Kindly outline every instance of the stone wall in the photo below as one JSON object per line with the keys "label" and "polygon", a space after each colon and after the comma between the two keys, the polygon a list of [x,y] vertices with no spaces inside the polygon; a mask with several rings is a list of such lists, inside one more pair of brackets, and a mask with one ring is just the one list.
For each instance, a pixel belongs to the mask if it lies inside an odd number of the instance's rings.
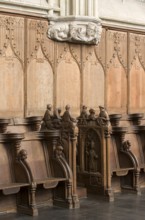
{"label": "stone wall", "polygon": [[13,16],[6,14],[1,14],[0,17],[0,70],[0,117],[19,117],[37,115],[43,115],[47,104],[50,103],[54,106],[61,107],[63,111],[66,104],[70,104],[74,115],[78,115],[82,104],[95,108],[98,112],[98,105],[105,105],[110,113],[145,112],[145,93],[144,89],[145,79],[145,33],[108,27],[103,27],[103,31],[100,44],[97,46],[90,46],[78,44],[58,43],[47,38],[48,22],[46,19],[40,19],[23,16]]}
{"label": "stone wall", "polygon": [[145,12],[144,14],[145,8],[145,1],[143,0],[98,0],[98,10],[99,18],[102,19],[103,23],[108,25],[112,26],[112,25],[121,27],[121,26],[125,28],[125,27],[129,29],[130,28],[141,29],[145,30],[145,24],[144,26],[145,16]]}

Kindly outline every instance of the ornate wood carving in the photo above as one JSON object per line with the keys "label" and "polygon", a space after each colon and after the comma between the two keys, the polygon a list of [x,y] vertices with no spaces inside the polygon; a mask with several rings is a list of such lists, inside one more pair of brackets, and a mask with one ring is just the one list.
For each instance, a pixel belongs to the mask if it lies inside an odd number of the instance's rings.
{"label": "ornate wood carving", "polygon": [[98,59],[103,67],[104,70],[106,66],[106,51],[105,53],[106,49],[106,31],[104,27],[102,31],[101,39],[100,43],[96,46],[95,45],[95,49],[96,55]]}
{"label": "ornate wood carving", "polygon": [[5,51],[7,50],[8,46],[10,46],[13,52],[15,57],[19,60],[22,66],[23,66],[24,62],[24,18],[15,17],[11,16],[4,16],[0,15],[0,30],[1,34],[0,51],[0,55],[3,56],[1,55],[5,56]]}
{"label": "ornate wood carving", "polygon": [[[27,42],[28,40],[27,53],[27,61],[29,64],[32,59],[37,59],[37,62],[43,62],[44,59],[48,60],[51,65],[53,66],[54,64],[54,43],[48,39],[47,39],[46,35],[46,31],[48,24],[46,21],[34,20],[28,20],[28,37]],[[37,53],[40,47],[43,55],[43,59],[37,58]]]}
{"label": "ornate wood carving", "polygon": [[[127,45],[127,34],[122,32],[108,31],[107,36],[107,71],[106,75],[107,97],[107,107],[109,111],[113,113],[115,112],[117,113],[126,112],[127,102],[127,77],[126,73],[127,63],[127,49],[126,51]],[[115,93],[117,96],[117,101],[116,99],[114,95]]]}
{"label": "ornate wood carving", "polygon": [[130,52],[129,56],[130,60],[129,65],[130,63],[130,69],[131,69],[134,63],[137,59],[138,58],[141,65],[144,70],[145,70],[145,60],[144,62],[145,55],[144,51],[145,37],[144,35],[130,33],[129,36],[129,52]]}
{"label": "ornate wood carving", "polygon": [[109,30],[108,32],[107,30],[107,68],[109,68],[113,62],[113,59],[117,57],[120,63],[126,71],[127,67],[127,38],[127,34],[126,32],[122,32]]}
{"label": "ornate wood carving", "polygon": [[101,145],[100,143],[100,139],[96,133],[93,129],[91,130],[92,129],[88,130],[86,135],[85,142],[84,159],[85,157],[85,171],[90,172],[101,172],[101,157],[100,152],[101,154],[101,149],[99,149]]}

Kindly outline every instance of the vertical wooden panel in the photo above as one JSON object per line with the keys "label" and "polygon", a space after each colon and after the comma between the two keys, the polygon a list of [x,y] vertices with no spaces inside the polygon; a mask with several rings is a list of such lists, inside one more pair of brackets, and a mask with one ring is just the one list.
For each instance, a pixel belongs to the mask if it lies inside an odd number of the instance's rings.
{"label": "vertical wooden panel", "polygon": [[[53,74],[52,69],[50,65],[44,58],[40,49],[38,52],[37,57],[37,59],[32,60],[28,67],[27,80],[27,96],[28,94],[27,113],[29,115],[41,115],[43,114],[47,104],[53,104]],[[41,55],[41,59],[40,57]]]}
{"label": "vertical wooden panel", "polygon": [[145,82],[145,64],[144,60],[145,56],[145,48],[144,50],[145,44],[145,36],[143,35],[138,34],[130,33],[129,38],[129,67],[130,71],[129,76],[129,95],[130,93],[129,100],[129,112],[145,112],[145,101],[144,103],[145,97],[145,86],[144,88]]}
{"label": "vertical wooden panel", "polygon": [[26,79],[27,87],[27,99],[26,97],[27,110],[26,108],[27,115],[43,115],[47,104],[53,104],[53,99],[54,81],[53,72],[54,56],[54,42],[50,43],[52,42],[47,38],[46,31],[48,27],[48,23],[46,21],[42,21],[33,19],[28,19],[27,32],[27,81]]}
{"label": "vertical wooden panel", "polygon": [[[24,91],[23,82],[23,69],[24,59],[23,55],[24,49],[24,20],[23,18],[8,16],[0,16],[0,65],[1,69],[0,74],[0,95],[1,93],[0,100],[1,104],[0,111],[0,116],[9,117],[18,117],[23,116]],[[21,42],[20,44],[20,40],[21,38]]]}
{"label": "vertical wooden panel", "polygon": [[138,57],[134,62],[130,72],[130,108],[131,112],[142,111],[144,112],[145,106],[145,85],[145,72],[139,61]]}
{"label": "vertical wooden panel", "polygon": [[107,34],[107,70],[106,74],[107,104],[107,108],[110,114],[111,113],[126,113],[127,109],[127,35],[125,32],[115,31],[109,30]]}
{"label": "vertical wooden panel", "polygon": [[61,107],[64,111],[64,107],[68,104],[70,104],[72,112],[74,115],[78,115],[79,114],[80,104],[80,71],[78,65],[71,55],[68,45],[65,44],[58,47],[58,59],[57,70],[56,93],[57,98],[56,101],[56,105],[57,107]]}
{"label": "vertical wooden panel", "polygon": [[125,70],[124,70],[117,57],[115,58],[114,58],[113,62],[109,69],[107,73],[107,104],[109,112],[114,112],[112,113],[120,112],[125,113],[127,102],[127,83]]}
{"label": "vertical wooden panel", "polygon": [[93,108],[97,110],[99,105],[104,105],[104,72],[102,67],[97,58],[95,54],[94,46],[90,47],[85,47],[84,45],[83,50],[83,67],[84,65],[83,72],[83,104],[84,104],[90,108]]}

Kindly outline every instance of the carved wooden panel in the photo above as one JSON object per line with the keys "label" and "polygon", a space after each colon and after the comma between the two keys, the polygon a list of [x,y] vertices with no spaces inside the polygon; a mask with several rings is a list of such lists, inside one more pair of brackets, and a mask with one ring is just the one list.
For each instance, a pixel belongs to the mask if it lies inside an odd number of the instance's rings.
{"label": "carved wooden panel", "polygon": [[77,44],[70,44],[69,49],[70,47],[70,52],[73,57],[76,61],[80,69],[81,69],[81,62],[82,64],[81,60],[82,56],[81,58],[81,53],[82,49],[81,51],[82,46]]}
{"label": "carved wooden panel", "polygon": [[129,65],[130,69],[129,78],[129,111],[132,112],[138,112],[136,111],[144,112],[145,110],[145,101],[144,103],[145,97],[145,90],[144,86],[145,82],[145,47],[144,49],[145,43],[145,36],[137,34],[130,34],[129,37],[130,37],[129,52]]}
{"label": "carved wooden panel", "polygon": [[27,62],[30,63],[31,59],[37,58],[36,57],[37,52],[39,49],[40,46],[42,51],[42,52],[44,56],[51,64],[52,66],[54,63],[54,42],[48,39],[47,34],[48,23],[47,21],[35,20],[28,20],[27,23],[27,30],[28,34],[27,39]]}
{"label": "carved wooden panel", "polygon": [[111,30],[111,28],[103,28],[102,36],[100,43],[96,46],[76,44],[58,43],[47,38],[48,23],[47,19],[41,19],[23,17],[8,15],[0,15],[0,65],[1,69],[0,76],[0,95],[1,104],[0,111],[0,117],[18,117],[30,115],[43,115],[46,108],[46,104],[51,103],[55,106],[64,108],[65,104],[71,104],[71,109],[73,114],[78,115],[82,104],[98,110],[98,105],[105,105],[110,113],[115,113],[136,112],[145,112],[145,93],[144,89],[145,79],[145,35],[142,33],[135,33],[128,31]]}
{"label": "carved wooden panel", "polygon": [[[47,30],[46,22],[43,22],[35,20],[29,20],[28,25],[28,36],[27,41],[28,39],[27,64],[27,115],[42,115],[44,112],[45,107],[46,109],[46,104],[50,103],[53,104],[53,72],[52,68],[54,63],[53,58],[54,49],[53,48],[54,46],[51,41],[47,41],[46,34],[46,28]],[[50,47],[49,49],[49,45],[50,43]]]}
{"label": "carved wooden panel", "polygon": [[109,31],[108,30],[107,37],[107,65],[106,80],[107,94],[106,92],[107,98],[107,107],[110,113],[111,112],[119,112],[121,113],[126,112],[127,102],[127,55],[127,34],[123,32]]}
{"label": "carved wooden panel", "polygon": [[100,42],[95,48],[96,55],[98,59],[103,67],[104,69],[106,65],[106,31],[104,27],[102,30],[102,33]]}
{"label": "carved wooden panel", "polygon": [[[27,161],[30,165],[33,175],[35,179],[45,179],[48,174],[46,168],[46,164],[44,160],[44,156],[45,157],[43,149],[41,145],[43,144],[40,141],[36,140],[28,140],[23,142],[22,143],[22,148],[26,150],[29,156]],[[39,167],[38,165],[39,163]]]}
{"label": "carved wooden panel", "polygon": [[104,105],[104,88],[105,82],[104,75],[104,71],[102,66],[98,60],[95,53],[94,46],[90,47],[88,47],[84,46],[82,50],[83,58],[83,104],[84,104],[90,108],[98,109],[99,104],[100,105]]}
{"label": "carved wooden panel", "polygon": [[78,115],[79,114],[80,102],[80,90],[81,92],[80,85],[80,70],[78,65],[72,56],[70,52],[70,50],[67,44],[58,44],[57,51],[57,67],[56,74],[57,72],[56,79],[56,106],[64,109],[64,107],[68,104],[70,104],[72,112],[74,115]]}
{"label": "carved wooden panel", "polygon": [[0,111],[0,115],[5,117],[22,116],[23,114],[23,110],[24,100],[23,96],[24,96],[23,77],[23,73],[24,51],[24,35],[23,37],[24,29],[24,20],[23,18],[8,16],[1,15],[0,18],[0,65],[1,69],[0,78],[0,95],[1,93],[0,100],[1,104]]}

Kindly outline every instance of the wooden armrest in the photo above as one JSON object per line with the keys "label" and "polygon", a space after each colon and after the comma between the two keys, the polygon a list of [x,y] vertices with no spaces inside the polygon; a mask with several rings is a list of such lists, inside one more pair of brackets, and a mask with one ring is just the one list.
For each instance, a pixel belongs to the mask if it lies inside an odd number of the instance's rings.
{"label": "wooden armrest", "polygon": [[66,178],[58,178],[53,177],[45,179],[38,180],[40,179],[36,180],[35,180],[37,184],[43,184],[43,186],[45,189],[54,188],[57,186],[60,181],[66,181]]}
{"label": "wooden armrest", "polygon": [[26,183],[9,183],[5,184],[0,184],[0,191],[1,189],[4,195],[15,194],[19,192],[21,187],[27,186],[30,184]]}
{"label": "wooden armrest", "polygon": [[128,171],[133,170],[135,169],[133,168],[120,168],[112,171],[115,172],[117,176],[124,176],[128,174]]}

